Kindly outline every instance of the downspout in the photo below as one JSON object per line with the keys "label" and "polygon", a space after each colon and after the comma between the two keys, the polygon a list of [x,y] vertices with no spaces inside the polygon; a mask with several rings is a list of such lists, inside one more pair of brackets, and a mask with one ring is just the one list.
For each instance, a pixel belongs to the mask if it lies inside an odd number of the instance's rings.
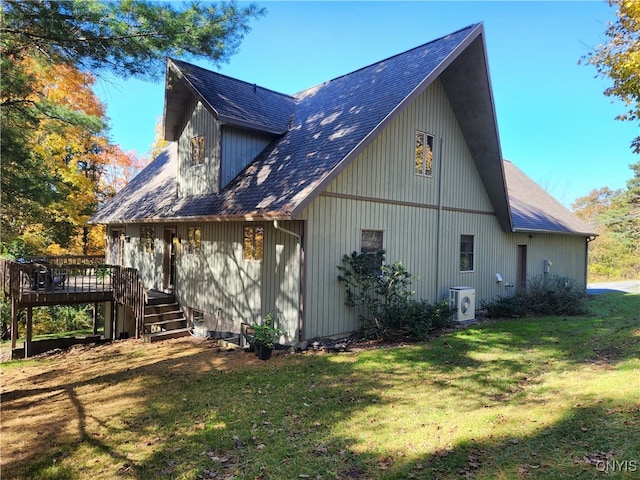
{"label": "downspout", "polygon": [[440,277],[440,265],[441,243],[441,218],[443,209],[442,202],[442,194],[443,172],[442,168],[443,156],[443,139],[441,136],[440,140],[438,160],[438,179],[437,202],[436,238],[435,278],[435,292],[434,301],[439,301],[440,283],[439,285]]}
{"label": "downspout", "polygon": [[296,343],[300,341],[301,339],[303,328],[303,320],[302,311],[303,309],[302,300],[303,278],[302,280],[303,264],[303,259],[302,236],[290,230],[284,228],[279,225],[278,220],[274,220],[273,223],[274,228],[297,239],[299,248],[298,291],[298,329],[296,337]]}
{"label": "downspout", "polygon": [[596,236],[592,235],[586,237],[585,248],[585,259],[584,266],[585,264],[584,279],[584,283],[585,289],[586,291],[588,280],[588,276],[589,254],[589,244],[596,239]]}

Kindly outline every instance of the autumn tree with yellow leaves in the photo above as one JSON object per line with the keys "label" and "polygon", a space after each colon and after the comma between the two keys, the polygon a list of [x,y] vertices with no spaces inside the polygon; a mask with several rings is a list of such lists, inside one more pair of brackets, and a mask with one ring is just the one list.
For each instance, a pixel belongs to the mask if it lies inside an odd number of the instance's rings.
{"label": "autumn tree with yellow leaves", "polygon": [[205,58],[220,63],[236,51],[248,28],[249,20],[263,14],[263,10],[250,3],[239,6],[234,2],[189,2],[175,3],[144,0],[121,0],[117,2],[102,0],[5,0],[0,3],[0,165],[1,199],[0,228],[3,252],[15,255],[73,253],[96,253],[103,247],[104,235],[98,228],[87,226],[87,221],[101,203],[125,183],[141,166],[141,160],[110,143],[104,107],[92,92],[93,84],[102,72],[109,72],[121,77],[158,78],[167,56]]}

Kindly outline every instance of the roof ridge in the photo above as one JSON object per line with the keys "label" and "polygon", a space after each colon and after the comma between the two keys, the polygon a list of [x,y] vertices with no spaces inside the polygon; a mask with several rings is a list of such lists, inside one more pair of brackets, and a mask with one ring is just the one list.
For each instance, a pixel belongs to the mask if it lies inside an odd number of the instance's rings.
{"label": "roof ridge", "polygon": [[428,45],[441,41],[446,38],[457,34],[465,30],[472,30],[483,24],[481,21],[473,24],[468,25],[453,32],[448,33],[440,37],[404,51],[390,56],[346,73],[307,88],[292,95],[296,99],[301,96],[304,96],[305,92],[316,89],[319,87],[341,79],[372,67],[395,58],[399,57],[408,53],[425,47]]}
{"label": "roof ridge", "polygon": [[254,83],[240,79],[218,72],[208,69],[204,67],[181,60],[169,57],[169,60],[178,66],[180,66],[176,64],[180,63],[190,67],[194,67],[199,70],[203,71],[209,74],[213,74],[218,76],[223,77],[234,82],[244,84],[250,87],[258,88],[264,91],[285,97],[290,98],[288,99],[296,100],[294,96],[289,94],[283,93],[260,85],[256,83]]}

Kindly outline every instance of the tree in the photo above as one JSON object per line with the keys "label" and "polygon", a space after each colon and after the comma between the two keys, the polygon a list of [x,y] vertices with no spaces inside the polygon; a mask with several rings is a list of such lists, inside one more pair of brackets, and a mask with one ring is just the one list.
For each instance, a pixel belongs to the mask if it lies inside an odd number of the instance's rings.
{"label": "tree", "polygon": [[[105,136],[104,108],[93,92],[94,77],[65,64],[45,66],[31,60],[25,68],[39,90],[43,102],[74,110],[76,116],[95,119],[92,123],[76,124],[51,117],[43,118],[21,136],[30,147],[27,157],[31,164],[41,167],[13,177],[25,180],[14,184],[6,180],[12,178],[3,174],[3,209],[1,214],[3,239],[6,243],[20,236],[28,252],[49,254],[70,253],[94,253],[99,247],[95,240],[101,238],[91,234],[92,228],[86,222],[101,202],[113,195],[117,179],[107,176],[109,168],[117,165],[129,172],[138,160],[135,156],[123,154],[118,147],[111,145]],[[16,172],[22,172],[25,166],[3,157],[3,173],[10,167]],[[32,185],[28,191],[22,191],[19,186]]]}
{"label": "tree", "polygon": [[[623,101],[628,110],[616,118],[623,121],[638,122],[640,118],[640,1],[634,0],[609,0],[610,5],[615,5],[617,9],[616,13],[617,21],[609,24],[605,33],[608,38],[608,42],[598,47],[582,59],[595,66],[599,75],[608,77],[613,81],[613,85],[607,88],[604,92],[607,96],[617,97]],[[640,136],[638,136],[630,143],[634,153],[640,153]]]}
{"label": "tree", "polygon": [[[106,70],[123,77],[157,78],[167,56],[205,57],[218,62],[226,61],[237,49],[248,28],[248,21],[264,12],[251,3],[239,8],[235,3],[180,4],[178,9],[173,4],[139,0],[125,0],[118,2],[94,0],[5,0],[0,5],[0,93],[2,220],[3,239],[12,240],[28,231],[35,232],[48,243],[74,231],[112,191],[104,188],[105,165],[119,164],[113,173],[126,177],[135,160],[106,141],[106,121],[103,108],[90,92],[95,77]],[[80,85],[84,96],[73,95],[73,89],[65,88],[64,82]]]}
{"label": "tree", "polygon": [[593,191],[587,196],[577,199],[573,205],[573,211],[580,218],[591,225],[598,235],[597,239],[589,244],[589,274],[592,279],[603,279],[636,278],[640,275],[640,161],[630,166],[634,173],[633,178],[627,182],[627,188],[613,191],[606,187]]}

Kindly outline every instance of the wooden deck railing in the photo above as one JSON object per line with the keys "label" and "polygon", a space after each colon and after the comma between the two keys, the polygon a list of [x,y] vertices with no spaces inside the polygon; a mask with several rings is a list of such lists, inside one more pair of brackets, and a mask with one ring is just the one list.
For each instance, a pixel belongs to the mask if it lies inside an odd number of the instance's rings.
{"label": "wooden deck railing", "polygon": [[64,304],[111,300],[130,307],[133,311],[136,324],[136,339],[140,335],[144,317],[144,308],[148,298],[147,293],[137,270],[103,263],[104,257],[90,257],[67,256],[63,257],[32,257],[23,259],[19,262],[0,258],[0,288],[6,297],[10,298],[16,307]]}
{"label": "wooden deck railing", "polygon": [[22,258],[20,262],[4,259],[0,259],[2,271],[1,287],[5,295],[10,297],[19,304],[25,303],[42,304],[47,302],[62,303],[66,301],[72,303],[77,296],[95,293],[111,292],[111,278],[109,266],[102,263],[97,263],[96,260],[103,261],[102,257],[84,259],[68,257],[64,260],[72,260],[80,263],[64,263],[58,258],[51,257],[46,260],[41,259],[30,261]]}

